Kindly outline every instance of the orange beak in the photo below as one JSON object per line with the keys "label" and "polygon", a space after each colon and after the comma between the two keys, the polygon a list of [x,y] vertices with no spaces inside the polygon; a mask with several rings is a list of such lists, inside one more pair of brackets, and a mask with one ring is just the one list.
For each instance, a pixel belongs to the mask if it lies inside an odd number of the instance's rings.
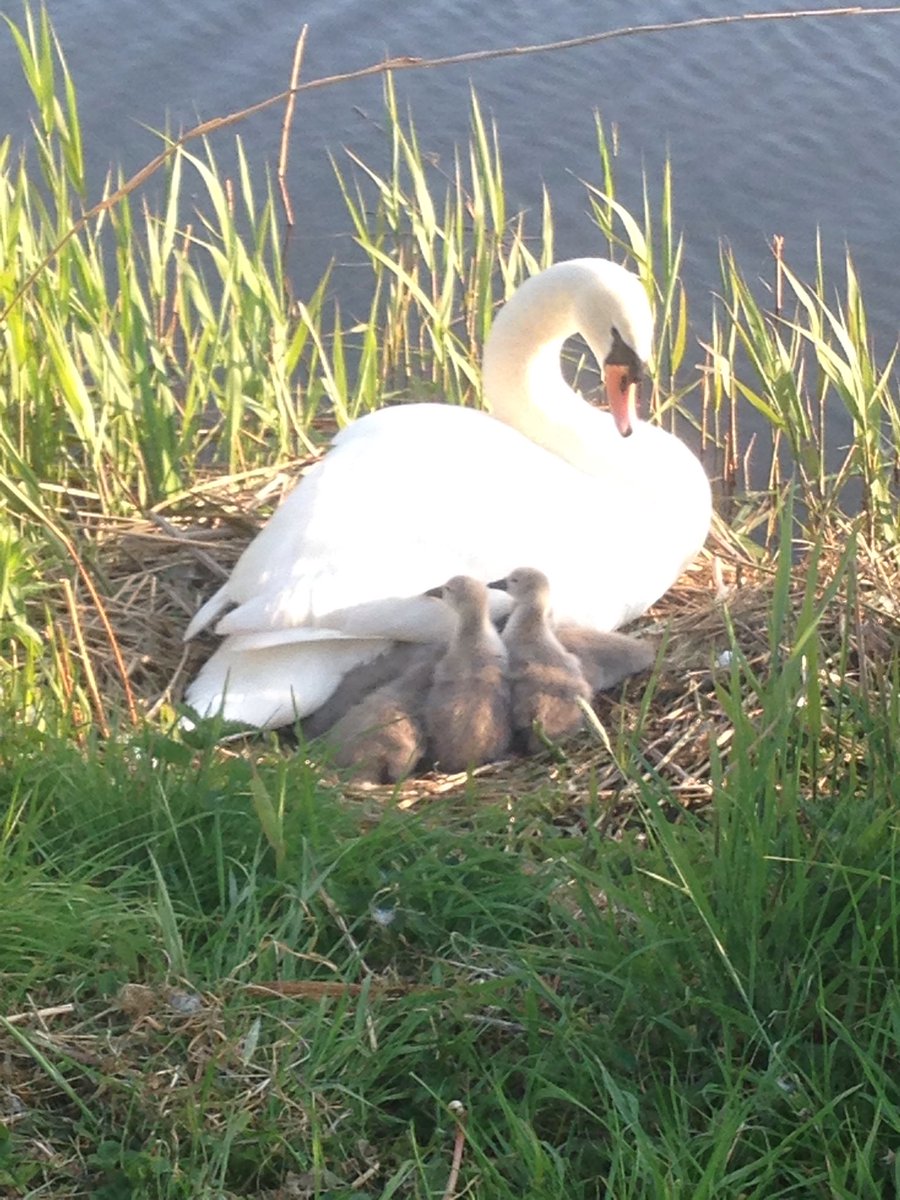
{"label": "orange beak", "polygon": [[629,368],[620,365],[607,363],[604,367],[604,383],[609,407],[619,433],[624,437],[631,436],[633,423],[636,419],[637,385],[629,380]]}

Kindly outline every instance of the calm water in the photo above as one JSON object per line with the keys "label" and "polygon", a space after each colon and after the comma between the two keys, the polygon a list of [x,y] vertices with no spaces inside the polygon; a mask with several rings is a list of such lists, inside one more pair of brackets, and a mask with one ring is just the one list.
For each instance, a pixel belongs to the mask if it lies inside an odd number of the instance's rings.
{"label": "calm water", "polygon": [[[414,113],[422,145],[445,164],[468,133],[468,91],[471,83],[500,128],[511,209],[538,209],[544,183],[550,191],[557,221],[557,257],[589,253],[599,248],[580,178],[600,182],[593,112],[619,129],[619,198],[639,209],[642,167],[657,181],[667,152],[674,167],[677,225],[684,230],[694,329],[702,337],[709,322],[708,294],[718,286],[718,241],[728,240],[747,276],[771,277],[771,235],[785,235],[789,263],[807,275],[813,268],[817,229],[836,287],[846,245],[861,275],[879,355],[884,359],[898,336],[900,149],[898,141],[900,14],[753,24],[651,34],[563,52],[398,75],[398,92]],[[299,26],[310,25],[303,78],[353,69],[395,54],[428,56],[568,38],[621,26],[698,16],[796,8],[789,0],[701,0],[677,7],[668,0],[601,0],[591,5],[545,0],[398,2],[383,6],[368,0],[156,0],[46,0],[78,90],[95,194],[110,163],[132,172],[155,153],[159,144],[147,129],[175,128],[241,108],[285,88]],[[333,256],[346,262],[354,257],[327,157],[348,145],[365,160],[378,164],[384,153],[380,80],[376,78],[302,96],[294,124],[291,189],[301,229],[297,261],[301,291]],[[3,132],[25,133],[30,105],[10,36],[0,28],[0,110]],[[274,109],[239,127],[255,166],[276,162],[282,111]],[[214,144],[225,159],[233,136],[229,131]],[[0,8],[19,21],[20,7],[0,2]]]}

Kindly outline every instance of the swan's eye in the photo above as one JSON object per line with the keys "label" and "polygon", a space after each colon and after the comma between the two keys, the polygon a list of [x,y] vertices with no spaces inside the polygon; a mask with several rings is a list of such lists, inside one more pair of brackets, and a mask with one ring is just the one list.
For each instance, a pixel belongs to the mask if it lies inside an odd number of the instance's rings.
{"label": "swan's eye", "polygon": [[612,335],[612,347],[605,360],[606,364],[613,365],[625,368],[621,375],[621,386],[623,391],[632,384],[636,385],[640,383],[643,375],[643,365],[635,352],[624,340],[614,326],[611,331]]}

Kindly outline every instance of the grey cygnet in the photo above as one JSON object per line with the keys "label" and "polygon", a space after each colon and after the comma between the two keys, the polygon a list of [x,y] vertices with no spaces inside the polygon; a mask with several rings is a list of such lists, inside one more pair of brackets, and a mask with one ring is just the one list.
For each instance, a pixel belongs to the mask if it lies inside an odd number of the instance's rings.
{"label": "grey cygnet", "polygon": [[335,747],[334,761],[337,766],[353,768],[356,780],[375,783],[395,783],[409,775],[423,758],[427,746],[424,722],[425,705],[440,647],[418,646],[401,675],[379,687],[349,709],[332,725],[327,735]]}
{"label": "grey cygnet", "polygon": [[517,568],[505,578],[489,585],[507,590],[515,602],[502,636],[508,654],[514,732],[528,753],[537,753],[546,748],[548,742],[555,742],[581,730],[584,724],[584,713],[578,702],[579,698],[589,702],[592,696],[592,688],[585,678],[579,660],[565,649],[553,629],[550,618],[550,585],[545,575],[533,568]]}
{"label": "grey cygnet", "polygon": [[456,625],[446,651],[437,663],[425,706],[425,722],[431,754],[436,767],[445,772],[463,771],[501,758],[509,748],[512,736],[509,682],[507,676],[507,654],[503,643],[489,616],[487,587],[469,576],[456,576],[426,594],[443,600],[455,613]]}

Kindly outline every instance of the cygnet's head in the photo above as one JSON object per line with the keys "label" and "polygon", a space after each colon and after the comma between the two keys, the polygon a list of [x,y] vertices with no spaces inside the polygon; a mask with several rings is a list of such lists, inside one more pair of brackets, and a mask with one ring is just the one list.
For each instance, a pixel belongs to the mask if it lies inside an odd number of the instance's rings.
{"label": "cygnet's head", "polygon": [[516,604],[524,602],[538,605],[545,610],[550,606],[550,586],[547,577],[538,569],[527,567],[521,567],[513,570],[503,579],[493,582],[488,586],[507,591]]}
{"label": "cygnet's head", "polygon": [[458,613],[473,613],[486,612],[488,603],[487,588],[483,583],[470,576],[458,575],[448,580],[445,584],[428,590],[424,595],[441,599]]}

